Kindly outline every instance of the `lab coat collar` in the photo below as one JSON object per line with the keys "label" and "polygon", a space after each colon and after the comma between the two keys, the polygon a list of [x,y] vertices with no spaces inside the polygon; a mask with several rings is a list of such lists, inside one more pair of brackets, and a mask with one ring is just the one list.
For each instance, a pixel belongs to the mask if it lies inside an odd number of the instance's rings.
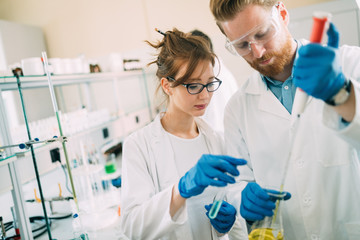
{"label": "lab coat collar", "polygon": [[286,109],[266,85],[258,72],[255,72],[250,78],[245,86],[245,93],[248,95],[257,95],[259,96],[258,107],[259,110],[270,113],[289,120],[291,115],[289,113]]}

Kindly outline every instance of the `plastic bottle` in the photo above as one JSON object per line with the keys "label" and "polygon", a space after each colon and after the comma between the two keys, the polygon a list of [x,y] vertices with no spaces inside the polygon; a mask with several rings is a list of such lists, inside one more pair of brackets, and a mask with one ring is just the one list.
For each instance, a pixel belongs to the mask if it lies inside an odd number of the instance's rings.
{"label": "plastic bottle", "polygon": [[88,235],[83,229],[80,217],[76,212],[73,216],[72,224],[73,230],[73,239],[76,240],[87,240],[89,239]]}

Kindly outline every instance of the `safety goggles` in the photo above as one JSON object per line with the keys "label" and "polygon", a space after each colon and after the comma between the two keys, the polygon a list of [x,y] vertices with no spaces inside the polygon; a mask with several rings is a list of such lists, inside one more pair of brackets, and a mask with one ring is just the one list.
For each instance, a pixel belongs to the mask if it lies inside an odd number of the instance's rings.
{"label": "safety goggles", "polygon": [[271,16],[265,20],[263,24],[258,25],[239,38],[233,41],[226,39],[225,48],[231,53],[237,56],[244,56],[250,53],[252,49],[251,47],[252,45],[263,46],[277,35],[279,31],[280,26],[279,19],[278,5],[272,6]]}

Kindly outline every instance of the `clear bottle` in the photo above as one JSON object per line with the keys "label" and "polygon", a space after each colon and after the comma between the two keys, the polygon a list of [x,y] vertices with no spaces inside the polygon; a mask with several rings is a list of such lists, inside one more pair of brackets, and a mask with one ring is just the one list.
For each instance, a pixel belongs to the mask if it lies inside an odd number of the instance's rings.
{"label": "clear bottle", "polygon": [[72,224],[73,230],[73,239],[76,240],[88,240],[89,238],[87,233],[83,230],[82,223],[80,217],[76,212],[73,216]]}

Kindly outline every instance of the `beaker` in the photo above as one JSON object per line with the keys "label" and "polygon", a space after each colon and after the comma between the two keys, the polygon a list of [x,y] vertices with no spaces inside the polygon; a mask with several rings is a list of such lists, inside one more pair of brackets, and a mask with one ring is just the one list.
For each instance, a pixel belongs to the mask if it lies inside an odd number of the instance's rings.
{"label": "beaker", "polygon": [[252,224],[250,229],[249,240],[284,240],[284,233],[282,220],[281,213],[280,203],[284,198],[286,194],[285,192],[279,193],[278,194],[271,192],[267,191],[268,195],[275,200],[276,207],[274,210],[273,216],[266,216],[263,220],[256,221]]}

